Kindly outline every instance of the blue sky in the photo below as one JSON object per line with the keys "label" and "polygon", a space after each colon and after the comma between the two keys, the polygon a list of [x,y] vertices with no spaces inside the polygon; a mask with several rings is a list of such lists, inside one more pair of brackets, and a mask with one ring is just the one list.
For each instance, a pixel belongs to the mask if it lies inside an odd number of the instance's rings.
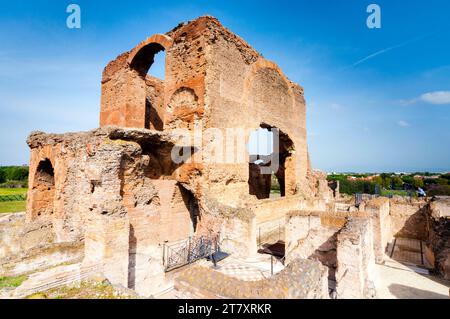
{"label": "blue sky", "polygon": [[[2,1],[0,11],[0,165],[28,163],[29,153],[25,141],[30,131],[60,132],[86,130],[98,127],[101,73],[104,66],[122,52],[128,50],[151,34],[169,31],[179,23],[207,14],[216,16],[224,25],[242,37],[268,59],[277,63],[288,77],[304,87],[307,104],[308,141],[313,167],[328,171],[450,171],[450,37],[450,2],[446,0],[409,1],[353,0],[329,1],[246,1],[224,0],[166,1],[139,0],[123,2],[115,1],[63,0],[53,1],[35,0],[10,2]],[[66,28],[66,7],[71,3],[80,4],[82,11],[82,28],[78,30]],[[368,29],[366,8],[371,3],[378,3],[382,10],[382,29]]]}

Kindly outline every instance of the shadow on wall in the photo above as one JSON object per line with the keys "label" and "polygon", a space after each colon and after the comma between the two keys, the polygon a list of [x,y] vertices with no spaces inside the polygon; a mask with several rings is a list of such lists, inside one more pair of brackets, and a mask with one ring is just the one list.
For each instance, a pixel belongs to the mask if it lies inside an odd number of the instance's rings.
{"label": "shadow on wall", "polygon": [[396,297],[400,299],[449,299],[449,296],[444,295],[429,291],[415,288],[408,286],[397,284],[393,284],[389,286],[389,291]]}
{"label": "shadow on wall", "polygon": [[322,265],[328,268],[328,279],[334,281],[336,280],[337,258],[337,237],[338,231],[328,238],[308,257],[308,259],[317,260],[322,263]]}
{"label": "shadow on wall", "polygon": [[193,229],[193,233],[194,235],[197,229],[197,225],[201,218],[198,201],[192,193],[192,192],[187,189],[180,184],[178,184],[178,186],[182,195],[183,201],[185,205],[189,212],[190,217],[192,224]]}
{"label": "shadow on wall", "polygon": [[[416,212],[408,217],[403,222],[402,215],[397,216],[391,213],[391,219],[394,224],[390,227],[395,227],[395,224],[403,223],[403,227],[396,227],[393,231],[393,237],[411,238],[412,239],[426,240],[427,236],[426,227],[426,221],[427,215],[428,205],[425,206],[416,211]],[[396,229],[400,229],[397,232]]]}

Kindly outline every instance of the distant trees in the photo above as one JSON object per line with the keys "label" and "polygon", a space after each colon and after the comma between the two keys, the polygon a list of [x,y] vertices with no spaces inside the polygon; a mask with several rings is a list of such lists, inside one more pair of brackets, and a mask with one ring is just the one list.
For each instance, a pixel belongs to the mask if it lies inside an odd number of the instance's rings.
{"label": "distant trees", "polygon": [[374,180],[372,181],[380,187],[383,185],[383,178],[380,176],[376,176],[372,179]]}
{"label": "distant trees", "polygon": [[4,171],[2,170],[0,170],[0,183],[2,183],[6,182],[6,175]]}
{"label": "distant trees", "polygon": [[360,180],[352,181],[345,179],[339,181],[340,188],[339,192],[351,195],[357,193],[375,194],[376,184],[372,182],[368,181],[362,181]]}
{"label": "distant trees", "polygon": [[414,179],[413,183],[414,187],[419,188],[417,187],[423,188],[424,186],[424,181],[420,178],[414,178]]}
{"label": "distant trees", "polygon": [[394,176],[392,179],[392,185],[394,189],[398,189],[402,188],[404,183],[402,179],[398,176]]}
{"label": "distant trees", "polygon": [[[10,187],[7,185],[14,185],[18,184],[27,186],[26,185],[28,179],[29,169],[27,166],[7,166],[3,167],[0,167],[0,184],[7,184],[3,187]],[[15,182],[19,182],[20,183],[15,183]]]}
{"label": "distant trees", "polygon": [[[450,196],[450,173],[440,174],[435,174],[427,172],[422,173],[406,174],[384,173],[378,175],[364,174],[338,174],[328,175],[328,181],[340,181],[340,192],[348,194],[363,193],[373,194],[376,193],[384,193],[388,192],[397,194],[410,192],[420,187],[426,191],[428,196],[439,195],[445,195]],[[372,177],[368,179],[365,177]]]}

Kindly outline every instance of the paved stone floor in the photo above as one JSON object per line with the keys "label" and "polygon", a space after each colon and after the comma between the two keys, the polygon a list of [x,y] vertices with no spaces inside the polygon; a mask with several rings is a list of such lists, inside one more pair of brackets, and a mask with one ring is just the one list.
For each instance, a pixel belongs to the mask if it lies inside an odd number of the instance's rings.
{"label": "paved stone floor", "polygon": [[[255,281],[260,280],[271,277],[271,257],[267,255],[260,254],[252,258],[246,259],[241,259],[237,258],[229,257],[224,260],[215,267],[210,263],[207,265],[211,268],[230,276],[246,281]],[[274,274],[282,270],[284,266],[274,258]]]}
{"label": "paved stone floor", "polygon": [[424,268],[403,264],[386,256],[386,263],[383,265],[376,265],[377,275],[378,279],[376,283],[378,298],[385,299],[449,299],[449,294],[450,282],[428,274],[428,270]]}

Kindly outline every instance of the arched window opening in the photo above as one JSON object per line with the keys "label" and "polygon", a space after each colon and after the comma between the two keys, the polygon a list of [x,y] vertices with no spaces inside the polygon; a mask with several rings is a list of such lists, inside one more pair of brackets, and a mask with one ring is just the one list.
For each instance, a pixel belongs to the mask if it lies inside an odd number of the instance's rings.
{"label": "arched window opening", "polygon": [[139,51],[134,57],[130,65],[133,70],[137,71],[140,76],[145,83],[141,86],[135,87],[140,91],[142,86],[145,90],[140,96],[145,97],[144,122],[144,128],[162,131],[163,129],[163,105],[164,85],[166,62],[166,55],[164,47],[158,43],[150,43],[140,49]]}
{"label": "arched window opening", "polygon": [[54,202],[55,186],[55,181],[54,170],[52,165],[49,159],[45,159],[39,163],[36,172],[34,180],[33,190],[32,205],[32,216],[35,217],[52,215],[53,213]]}
{"label": "arched window opening", "polygon": [[262,124],[261,128],[252,133],[249,140],[248,149],[250,157],[249,160],[249,191],[250,195],[254,195],[259,199],[274,198],[286,196],[286,161],[292,155],[293,149],[293,144],[289,137],[274,127]]}
{"label": "arched window opening", "polygon": [[[141,48],[137,54],[134,57],[130,65],[132,69],[136,70],[141,76],[145,78],[150,70],[154,65],[157,60],[158,64],[162,63],[164,66],[155,67],[155,69],[161,70],[165,71],[165,53],[162,54],[163,57],[157,57],[158,53],[164,52],[164,48],[161,44],[157,43],[150,43],[145,46]],[[164,79],[164,72],[162,75]]]}
{"label": "arched window opening", "polygon": [[165,74],[166,58],[166,54],[164,50],[163,50],[156,53],[153,58],[153,62],[150,67],[147,74],[151,76],[159,79],[163,81],[165,80]]}

